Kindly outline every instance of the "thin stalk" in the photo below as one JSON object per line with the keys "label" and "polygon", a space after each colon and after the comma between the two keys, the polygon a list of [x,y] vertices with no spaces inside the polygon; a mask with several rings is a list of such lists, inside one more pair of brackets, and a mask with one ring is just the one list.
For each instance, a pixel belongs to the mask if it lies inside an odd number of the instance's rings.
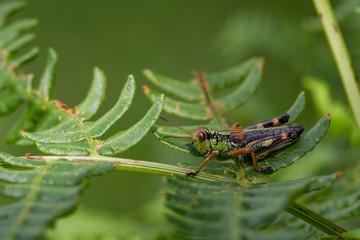
{"label": "thin stalk", "polygon": [[[32,158],[41,158],[47,161],[54,161],[58,159],[66,159],[70,161],[109,162],[113,162],[116,170],[130,171],[137,172],[153,174],[170,177],[172,177],[177,174],[185,176],[185,174],[193,170],[189,169],[175,166],[171,165],[153,162],[147,161],[128,159],[100,156],[32,156]],[[244,187],[250,187],[252,184],[245,179],[235,179],[224,177],[219,175],[201,172],[195,178],[211,181],[232,183],[236,183],[241,185]]]}
{"label": "thin stalk", "polygon": [[349,54],[345,43],[339,27],[334,15],[330,2],[327,0],[313,0],[316,9],[324,29],[328,42],[330,46],[338,68],[342,81],[346,94],[355,118],[357,126],[360,131],[360,95],[359,90]]}
{"label": "thin stalk", "polygon": [[197,79],[205,97],[206,102],[209,107],[213,117],[214,117],[220,128],[228,129],[229,127],[226,123],[224,119],[221,119],[217,110],[211,99],[209,92],[209,86],[205,80],[204,77],[205,74],[204,73],[200,73],[194,70],[193,73],[194,75]]}
{"label": "thin stalk", "polygon": [[343,233],[347,231],[341,227],[333,222],[316,213],[309,209],[295,202],[292,202],[288,208],[285,210],[289,213],[301,219],[311,225],[315,227],[325,233],[331,236],[336,236],[339,238],[337,239],[342,239],[346,240],[346,238],[342,236],[342,232]]}

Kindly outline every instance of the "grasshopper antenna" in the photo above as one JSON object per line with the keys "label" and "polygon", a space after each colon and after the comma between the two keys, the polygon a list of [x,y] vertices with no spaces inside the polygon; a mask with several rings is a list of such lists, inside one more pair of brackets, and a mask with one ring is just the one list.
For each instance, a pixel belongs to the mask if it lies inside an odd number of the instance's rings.
{"label": "grasshopper antenna", "polygon": [[163,138],[188,138],[192,139],[192,137],[190,136],[163,136]]}
{"label": "grasshopper antenna", "polygon": [[179,129],[190,135],[191,136],[164,136],[164,138],[191,138],[191,139],[193,138],[191,133],[183,128],[170,121],[166,119],[161,116],[160,117],[161,119],[165,121]]}

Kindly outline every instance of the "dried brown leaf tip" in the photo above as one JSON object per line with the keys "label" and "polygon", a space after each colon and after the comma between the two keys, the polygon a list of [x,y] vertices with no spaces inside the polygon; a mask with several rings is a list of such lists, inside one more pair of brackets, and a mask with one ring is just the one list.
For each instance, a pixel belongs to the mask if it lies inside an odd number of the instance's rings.
{"label": "dried brown leaf tip", "polygon": [[336,179],[336,180],[343,176],[343,173],[341,172],[337,172],[336,174],[335,172],[334,179]]}
{"label": "dried brown leaf tip", "polygon": [[94,140],[96,143],[96,149],[99,149],[103,143],[105,141]]}
{"label": "dried brown leaf tip", "polygon": [[56,101],[56,106],[63,109],[67,112],[68,112],[73,115],[77,115],[78,113],[77,108],[75,107],[72,109],[67,106],[67,104],[60,101]]}
{"label": "dried brown leaf tip", "polygon": [[143,85],[142,87],[144,92],[147,93],[149,91],[149,87],[147,85]]}
{"label": "dried brown leaf tip", "polygon": [[40,156],[34,157],[29,156],[32,154],[30,153],[26,153],[25,155],[27,159],[37,159],[44,160],[44,158]]}
{"label": "dried brown leaf tip", "polygon": [[66,104],[60,101],[57,101],[56,104],[56,106],[65,110],[66,110],[66,111],[70,109]]}

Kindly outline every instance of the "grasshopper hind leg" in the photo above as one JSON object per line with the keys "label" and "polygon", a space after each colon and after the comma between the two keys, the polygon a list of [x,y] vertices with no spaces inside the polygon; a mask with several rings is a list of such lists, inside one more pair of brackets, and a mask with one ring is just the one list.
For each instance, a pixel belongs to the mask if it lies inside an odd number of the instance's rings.
{"label": "grasshopper hind leg", "polygon": [[[252,159],[253,161],[253,165],[256,171],[263,171],[258,167],[257,160],[254,149],[252,147],[248,146],[245,147],[239,148],[231,151],[229,154],[232,156],[234,156],[244,154],[251,154]],[[243,167],[244,166],[243,164],[245,163],[242,163]]]}
{"label": "grasshopper hind leg", "polygon": [[229,153],[233,156],[243,154],[251,154],[252,159],[253,161],[253,165],[256,171],[263,172],[271,172],[274,170],[270,167],[260,168],[258,166],[258,160],[257,154],[266,153],[271,150],[283,144],[291,142],[298,138],[303,130],[302,126],[299,131],[293,130],[288,131],[277,135],[266,137],[253,141],[249,143],[244,147],[236,149]]}
{"label": "grasshopper hind leg", "polygon": [[244,129],[251,129],[266,128],[279,126],[283,124],[287,123],[290,117],[291,116],[287,113],[284,113],[279,116],[275,118],[261,122],[258,123],[247,127]]}
{"label": "grasshopper hind leg", "polygon": [[[266,172],[270,173],[274,171],[273,170],[270,166],[267,166],[263,168],[259,168],[258,165],[258,159],[254,150],[252,147],[244,147],[242,148],[236,149],[230,152],[230,155],[233,155],[250,154],[253,162],[254,169],[259,172]],[[241,159],[241,164],[245,169],[246,165],[244,162],[244,159]]]}

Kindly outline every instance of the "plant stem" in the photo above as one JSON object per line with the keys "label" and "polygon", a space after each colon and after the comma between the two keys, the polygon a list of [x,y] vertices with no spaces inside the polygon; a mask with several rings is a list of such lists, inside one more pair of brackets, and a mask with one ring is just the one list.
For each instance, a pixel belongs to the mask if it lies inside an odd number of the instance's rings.
{"label": "plant stem", "polygon": [[330,46],[338,68],[347,97],[353,112],[357,125],[357,126],[360,131],[360,98],[359,89],[356,80],[350,57],[339,27],[335,18],[333,12],[332,8],[328,0],[312,0],[315,6],[318,14],[321,21],[328,41]]}
{"label": "plant stem", "polygon": [[[46,161],[54,161],[62,158],[71,161],[108,162],[113,162],[116,170],[122,170],[153,174],[172,177],[176,174],[183,175],[193,170],[184,168],[171,165],[153,162],[147,161],[128,159],[110,157],[100,156],[40,156]],[[250,187],[252,184],[245,179],[236,179],[225,177],[219,175],[201,172],[195,178],[211,181],[221,182],[236,183],[241,185],[244,187]],[[41,158],[38,156],[31,156],[34,158]]]}
{"label": "plant stem", "polygon": [[343,233],[347,231],[333,222],[327,219],[307,208],[295,202],[292,202],[288,208],[285,210],[289,213],[301,219],[311,225],[315,227],[325,233],[331,236],[337,236],[339,240],[340,239],[344,239],[345,240],[346,238],[342,236],[342,232]]}
{"label": "plant stem", "polygon": [[229,128],[226,123],[224,119],[221,119],[211,99],[209,92],[209,87],[204,77],[205,73],[200,73],[194,70],[193,73],[194,75],[197,79],[205,97],[206,102],[210,109],[213,117],[214,117],[219,126],[220,127],[225,129]]}

